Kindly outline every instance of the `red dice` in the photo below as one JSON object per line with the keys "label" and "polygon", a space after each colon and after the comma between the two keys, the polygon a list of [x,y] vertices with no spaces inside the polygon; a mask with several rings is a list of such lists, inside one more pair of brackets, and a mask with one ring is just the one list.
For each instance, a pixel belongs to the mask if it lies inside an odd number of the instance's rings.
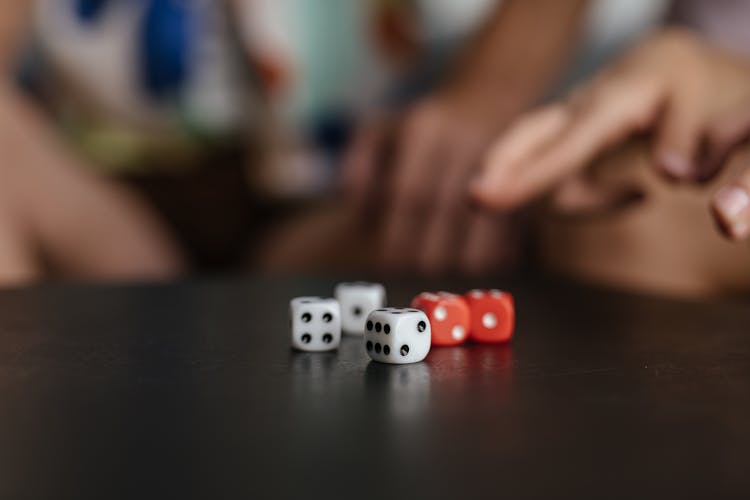
{"label": "red dice", "polygon": [[470,334],[471,339],[480,342],[488,342],[497,343],[509,341],[513,334],[515,317],[514,310],[514,302],[511,294],[497,290],[471,290],[464,295],[469,308],[471,321]]}
{"label": "red dice", "polygon": [[468,337],[470,325],[470,312],[467,303],[461,296],[444,292],[432,293],[425,292],[414,298],[410,307],[423,310],[428,317],[432,332],[432,344],[440,346],[453,346],[463,343]]}

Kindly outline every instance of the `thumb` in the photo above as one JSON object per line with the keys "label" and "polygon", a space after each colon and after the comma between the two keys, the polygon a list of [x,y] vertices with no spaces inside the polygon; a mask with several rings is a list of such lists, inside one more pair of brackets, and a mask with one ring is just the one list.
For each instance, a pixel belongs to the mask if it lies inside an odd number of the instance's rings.
{"label": "thumb", "polygon": [[719,189],[713,198],[711,208],[714,218],[721,229],[730,239],[741,240],[750,236],[750,166],[747,166],[735,180]]}

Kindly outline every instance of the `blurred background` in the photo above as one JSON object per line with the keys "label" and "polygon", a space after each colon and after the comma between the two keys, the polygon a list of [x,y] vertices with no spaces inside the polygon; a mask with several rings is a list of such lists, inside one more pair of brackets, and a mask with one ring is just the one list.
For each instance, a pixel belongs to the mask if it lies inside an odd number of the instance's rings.
{"label": "blurred background", "polygon": [[296,272],[378,270],[441,273],[488,274],[533,265],[535,243],[529,243],[528,214],[478,215],[462,197],[467,177],[480,161],[492,139],[520,114],[552,97],[560,96],[659,25],[676,18],[674,5],[665,0],[463,0],[39,0],[7,3],[2,13],[2,54],[7,76],[0,95],[0,144],[4,153],[0,166],[0,284],[18,284],[50,279],[100,280],[161,279],[197,272]]}

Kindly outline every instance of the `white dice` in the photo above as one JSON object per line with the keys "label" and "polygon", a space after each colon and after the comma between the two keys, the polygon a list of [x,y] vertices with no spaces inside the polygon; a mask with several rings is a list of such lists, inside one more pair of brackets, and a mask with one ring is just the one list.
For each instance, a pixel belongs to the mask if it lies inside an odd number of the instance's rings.
{"label": "white dice", "polygon": [[339,302],[332,298],[310,297],[299,297],[290,301],[291,333],[292,337],[291,342],[293,348],[305,351],[316,352],[333,350],[339,348],[341,337],[341,315]]}
{"label": "white dice", "polygon": [[369,313],[374,310],[385,306],[386,300],[385,289],[382,284],[362,282],[354,282],[352,283],[341,283],[336,286],[334,295],[340,304],[342,317],[342,328],[345,333],[351,334],[362,335],[364,331],[366,319]]}
{"label": "white dice", "polygon": [[364,334],[365,346],[368,355],[375,361],[393,364],[404,364],[422,361],[427,355],[430,349],[431,341],[431,330],[428,318],[422,311],[415,309],[387,308],[373,310],[367,317]]}

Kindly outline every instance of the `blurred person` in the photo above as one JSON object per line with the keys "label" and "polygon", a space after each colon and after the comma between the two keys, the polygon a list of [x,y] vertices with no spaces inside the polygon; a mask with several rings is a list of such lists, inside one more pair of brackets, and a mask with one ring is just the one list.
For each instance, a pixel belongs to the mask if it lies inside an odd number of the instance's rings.
{"label": "blurred person", "polygon": [[[278,32],[278,9],[282,7],[282,26],[313,3],[269,0],[238,1],[182,0],[38,0],[10,6],[2,13],[4,66],[7,76],[0,101],[7,132],[2,138],[13,155],[6,164],[15,183],[6,182],[8,208],[0,218],[8,219],[6,244],[14,251],[0,267],[10,273],[9,283],[57,275],[96,279],[172,277],[192,267],[213,268],[239,264],[261,216],[256,195],[246,178],[255,179],[267,138],[256,131],[271,129],[275,119],[290,129],[305,117],[296,116],[296,97],[312,86],[309,78],[295,78],[304,89],[284,93],[283,61],[265,57]],[[309,165],[312,176],[325,177]],[[245,161],[253,172],[246,176]],[[308,23],[317,28],[313,16]]]}
{"label": "blurred person", "polygon": [[[677,4],[685,22],[712,37],[711,43],[684,29],[669,29],[653,36],[570,94],[569,98],[527,113],[493,144],[482,171],[470,186],[473,197],[483,206],[505,213],[550,192],[555,205],[568,213],[579,213],[642,200],[648,194],[639,215],[621,215],[619,223],[629,236],[624,240],[602,222],[595,231],[575,234],[578,241],[589,241],[573,255],[567,252],[568,265],[555,258],[559,265],[603,278],[617,275],[617,280],[673,293],[707,293],[750,288],[750,273],[746,248],[718,243],[692,209],[672,210],[684,197],[674,187],[666,192],[643,178],[617,183],[599,183],[585,169],[593,164],[600,168],[601,158],[640,134],[649,137],[650,163],[665,178],[704,186],[728,165],[731,155],[747,136],[747,107],[750,103],[750,40],[738,19],[750,20],[750,3],[729,1],[716,3],[694,1]],[[738,240],[749,235],[747,173],[739,173],[736,167],[722,176],[719,189],[711,185],[702,188],[706,221],[709,210],[725,234]],[[613,240],[634,251],[640,261],[613,250]],[[610,223],[618,225],[617,217],[609,217]],[[646,219],[660,223],[660,229]],[[619,163],[618,169],[631,169]],[[641,222],[626,221],[640,217]]]}
{"label": "blurred person", "polygon": [[[418,269],[429,272],[460,269],[480,272],[513,255],[516,242],[509,220],[473,213],[466,204],[465,185],[489,142],[513,117],[540,99],[556,81],[578,43],[587,2],[576,0],[555,2],[535,1],[507,1],[492,11],[474,39],[467,46],[443,84],[409,106],[403,114],[394,118],[383,117],[361,127],[348,154],[345,173],[348,188],[360,205],[383,203],[383,258],[387,266],[399,269]],[[390,157],[384,158],[389,147]]]}
{"label": "blurred person", "polygon": [[[433,102],[456,102],[463,111],[480,112],[479,99],[467,100],[477,89],[489,96],[490,78],[507,78],[506,63],[518,68],[521,80],[507,83],[513,94],[499,108],[518,109],[515,99],[526,100],[527,84],[536,87],[529,94],[540,92],[549,78],[547,67],[567,50],[583,0],[556,3],[544,25],[555,35],[542,48],[530,47],[533,63],[517,57],[513,44],[525,45],[529,38],[522,28],[550,6],[539,2],[509,1],[501,10],[493,0],[477,0],[457,6],[447,2],[404,1],[328,2],[320,5],[302,1],[239,0],[230,2],[154,0],[135,3],[117,0],[39,0],[8,7],[2,14],[5,73],[17,75],[17,85],[4,80],[0,100],[6,149],[4,207],[0,212],[5,250],[0,259],[0,282],[23,282],[52,275],[91,278],[171,277],[198,263],[223,261],[239,243],[250,196],[239,170],[248,132],[254,125],[263,131],[258,140],[280,141],[293,155],[299,143],[318,142],[323,148],[339,148],[348,126],[374,107],[402,101],[429,88],[449,67],[447,55],[488,21],[486,31],[466,60],[461,92],[447,91]],[[313,154],[300,156],[308,182],[326,185],[328,175]],[[293,161],[270,161],[277,189],[294,191],[294,180],[282,173]],[[269,172],[251,164],[250,180],[256,181]],[[497,45],[505,45],[505,60],[494,62]],[[483,129],[501,124],[485,112]],[[17,54],[25,54],[19,69]],[[476,157],[477,146],[466,154]]]}
{"label": "blurred person", "polygon": [[[373,161],[388,150],[381,119],[368,120],[348,154],[347,185],[364,206],[384,183],[390,208],[385,217],[387,255],[400,266],[416,263],[426,270],[453,267],[484,269],[500,260],[500,252],[512,253],[513,241],[505,222],[466,212],[455,187],[465,181],[486,143],[511,117],[546,93],[578,38],[585,1],[543,2],[477,0],[459,3],[418,0],[309,3],[302,0],[208,1],[40,0],[7,8],[2,14],[4,63],[22,85],[5,82],[0,101],[9,156],[0,221],[5,220],[6,262],[0,261],[3,282],[18,282],[50,276],[94,278],[172,277],[197,264],[233,262],[254,218],[268,218],[275,227],[275,209],[248,216],[259,200],[324,194],[336,178],[335,160],[352,125],[386,106],[396,113],[407,103],[412,104],[396,130],[395,162]],[[329,220],[304,217],[292,217],[303,230],[290,240],[268,238],[265,247],[286,268],[299,253],[340,261],[342,254],[356,254],[348,231],[325,232]],[[357,219],[359,245],[380,247],[377,228]],[[413,203],[404,196],[418,174],[442,184],[418,186],[417,201],[441,200],[433,205]],[[263,169],[255,142],[279,146]],[[441,132],[413,144],[410,132],[420,136],[435,124]],[[248,176],[257,191],[251,193],[240,166],[250,156]],[[427,155],[436,156],[435,170],[427,171]],[[495,84],[507,89],[507,98],[498,99]],[[24,46],[26,55],[19,70],[16,56]],[[452,117],[463,117],[464,126],[452,128]],[[351,218],[337,203],[336,216]],[[415,217],[426,217],[430,222],[414,225]]]}
{"label": "blurred person", "polygon": [[[104,176],[92,174],[95,170],[86,160],[68,147],[55,130],[50,116],[9,77],[16,71],[15,61],[32,33],[33,5],[29,2],[9,2],[0,13],[0,24],[3,30],[0,51],[5,76],[0,83],[0,143],[5,154],[0,165],[3,180],[0,197],[0,280],[2,284],[22,283],[56,274],[83,277],[164,277],[176,275],[183,267],[181,254],[165,227],[154,215],[144,200],[131,189]],[[112,60],[109,64],[117,64],[123,61]]]}
{"label": "blurred person", "polygon": [[[473,212],[467,204],[466,187],[492,137],[516,115],[536,103],[570,77],[570,60],[578,60],[576,72],[619,48],[660,15],[663,2],[623,2],[619,0],[575,1],[438,2],[415,1],[387,2],[385,21],[376,24],[376,47],[381,59],[395,63],[396,72],[385,92],[386,99],[369,99],[370,105],[359,108],[353,141],[345,151],[343,177],[345,189],[356,211],[332,198],[326,203],[306,206],[272,233],[258,259],[267,269],[307,269],[318,266],[402,270],[429,272],[459,271],[479,273],[508,268],[517,258],[520,239],[511,218]],[[360,95],[367,94],[380,79],[361,69],[352,73],[348,82]],[[288,53],[288,44],[276,41],[277,52]]]}

